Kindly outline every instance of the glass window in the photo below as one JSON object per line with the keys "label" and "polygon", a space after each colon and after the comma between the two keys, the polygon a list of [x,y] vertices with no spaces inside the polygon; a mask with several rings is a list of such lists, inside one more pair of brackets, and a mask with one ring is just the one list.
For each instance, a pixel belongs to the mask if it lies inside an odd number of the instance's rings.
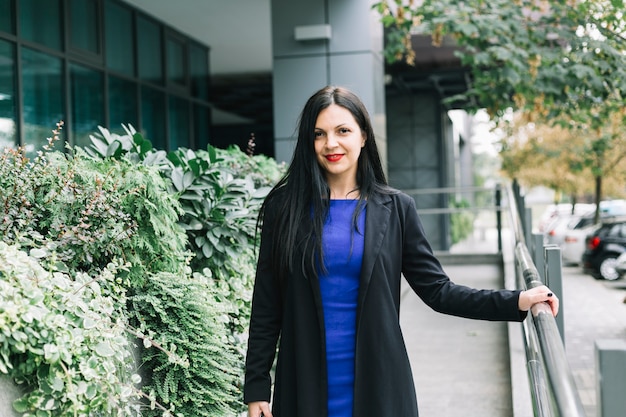
{"label": "glass window", "polygon": [[207,149],[207,146],[210,142],[210,125],[211,117],[210,108],[207,106],[195,104],[194,107],[194,145],[196,149]]}
{"label": "glass window", "polygon": [[143,133],[144,137],[152,142],[154,148],[162,150],[167,150],[166,145],[165,116],[165,97],[163,93],[151,88],[143,87],[141,93],[141,129],[138,129]]}
{"label": "glass window", "polygon": [[[57,123],[65,119],[64,110],[62,66],[61,60],[52,56],[26,48],[22,48],[22,79],[23,97],[24,143],[28,155],[32,155],[43,148]],[[63,149],[64,145],[63,140],[56,143],[56,149]],[[61,137],[65,137],[64,132]]]}
{"label": "glass window", "polygon": [[104,125],[103,82],[103,74],[99,71],[86,68],[78,65],[72,64],[70,68],[71,98],[72,123],[71,130],[74,145],[81,146],[85,146],[90,144],[89,135],[97,131],[98,125]]}
{"label": "glass window", "polygon": [[109,79],[109,110],[110,120],[109,124],[111,132],[122,134],[124,131],[122,124],[127,125],[131,125],[138,130],[138,113],[137,84],[133,82],[110,76]]}
{"label": "glass window", "polygon": [[160,27],[154,22],[142,17],[137,17],[137,40],[138,44],[137,49],[138,58],[139,76],[142,79],[157,84],[163,84],[162,51],[162,39]]}
{"label": "glass window", "polygon": [[114,2],[110,1],[106,2],[105,17],[106,60],[108,68],[126,75],[131,76],[135,74],[134,58],[133,37],[133,31],[132,14],[130,10],[121,6]]}
{"label": "glass window", "polygon": [[70,43],[71,47],[99,55],[101,52],[99,35],[100,31],[99,29],[100,25],[99,21],[98,4],[98,0],[70,0]]}
{"label": "glass window", "polygon": [[168,37],[167,42],[166,56],[167,58],[167,74],[169,82],[175,84],[182,86],[186,85],[185,64],[185,52],[184,54],[185,47],[182,41]]}
{"label": "glass window", "polygon": [[14,63],[15,49],[14,44],[0,40],[0,149],[7,147],[13,147],[17,145],[16,127],[15,96],[15,67]]}
{"label": "glass window", "polygon": [[0,31],[2,31],[10,33],[14,33],[15,27],[14,29],[13,11],[14,13],[13,0],[0,0]]}
{"label": "glass window", "polygon": [[208,83],[209,79],[208,50],[205,48],[191,43],[189,51],[191,86],[193,96],[204,100],[208,100]]}
{"label": "glass window", "polygon": [[189,101],[174,97],[169,97],[169,150],[175,150],[181,147],[190,148],[190,131],[189,108]]}
{"label": "glass window", "polygon": [[60,4],[60,0],[21,0],[20,5],[20,27],[21,35],[27,40],[39,43],[48,47],[60,50],[62,49],[62,41]]}

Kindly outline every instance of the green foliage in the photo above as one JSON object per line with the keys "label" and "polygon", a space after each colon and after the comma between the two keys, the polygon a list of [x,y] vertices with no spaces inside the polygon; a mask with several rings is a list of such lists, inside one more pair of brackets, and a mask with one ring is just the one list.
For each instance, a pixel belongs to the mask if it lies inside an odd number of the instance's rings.
{"label": "green foliage", "polygon": [[[183,148],[167,153],[151,149],[146,145],[147,141],[131,127],[126,127],[126,135],[111,134],[103,128],[91,137],[93,146],[87,149],[90,154],[102,158],[121,159],[157,167],[167,184],[172,195],[178,199],[183,213],[177,221],[187,233],[189,249],[195,254],[190,263],[192,270],[206,276],[214,294],[214,302],[224,306],[227,319],[224,324],[229,331],[226,337],[227,342],[237,353],[240,366],[237,371],[242,378],[246,341],[246,333],[249,321],[255,262],[256,219],[263,200],[270,188],[284,172],[286,167],[263,155],[250,156],[234,146],[224,150],[208,146],[206,150],[195,151]],[[155,386],[155,391],[165,395],[167,387]],[[222,390],[225,395],[230,391]]]}
{"label": "green foliage", "polygon": [[[143,357],[149,366],[142,366],[148,392],[135,391],[145,398],[143,415],[232,415],[242,406],[234,394],[239,388],[238,370],[241,361],[230,344],[227,320],[231,303],[220,302],[221,292],[207,279],[191,275],[186,236],[178,221],[183,212],[161,167],[143,163],[145,159],[121,156],[124,152],[111,152],[119,158],[92,158],[80,149],[68,148],[68,155],[48,150],[30,162],[21,151],[5,150],[0,161],[0,199],[2,214],[0,225],[0,240],[21,245],[25,249],[47,259],[50,265],[78,280],[82,272],[99,278],[110,263],[123,262],[127,267],[119,271],[115,279],[104,282],[98,278],[103,294],[113,299],[116,326],[144,341]],[[108,403],[112,409],[124,398],[119,390],[108,393],[114,397]],[[45,395],[47,388],[31,386],[33,396]],[[88,360],[96,348],[91,344],[85,344],[89,350],[82,353]],[[48,374],[42,359],[35,359],[40,365],[36,373]],[[98,367],[99,377],[105,377],[111,367]],[[145,141],[143,144],[130,149],[145,152]],[[20,358],[10,357],[14,366]],[[76,407],[86,407],[80,399]],[[47,353],[38,349],[34,355]]]}
{"label": "green foliage", "polygon": [[[239,359],[228,343],[228,332],[224,324],[228,321],[228,311],[223,308],[227,305],[217,301],[209,280],[201,274],[187,275],[178,275],[162,272],[150,276],[141,292],[131,298],[132,312],[138,320],[149,323],[155,338],[170,353],[165,356],[161,350],[151,347],[143,351],[143,366],[150,371],[143,388],[153,398],[164,404],[174,405],[175,414],[192,417],[233,416],[233,405],[240,401],[237,388],[239,372],[236,364]],[[162,411],[144,411],[143,416],[159,416]]]}
{"label": "green foliage", "polygon": [[453,0],[427,0],[404,5],[402,0],[380,1],[374,5],[388,31],[385,49],[394,53],[387,54],[390,60],[411,59],[410,36],[415,33],[431,35],[435,45],[441,45],[445,37],[459,46],[457,54],[471,73],[471,87],[465,94],[451,99],[487,108],[492,116],[503,117],[507,108],[513,107],[536,113],[550,120],[563,115],[596,127],[601,125],[606,117],[622,108],[626,93],[626,56],[623,43],[626,37],[625,6],[623,1],[600,0],[577,2],[539,2],[532,0],[512,1],[504,0],[471,0],[460,2]]}
{"label": "green foliage", "polygon": [[130,162],[89,158],[78,148],[72,156],[56,152],[48,152],[30,162],[18,151],[6,149],[0,160],[0,201],[4,210],[0,233],[3,240],[18,243],[25,249],[37,248],[51,252],[70,270],[90,272],[103,267],[117,257],[131,263],[127,276],[133,286],[140,287],[148,270],[179,271],[185,262],[185,235],[177,224],[180,209],[175,199],[167,193],[165,184],[157,169],[135,165]]}
{"label": "green foliage", "polygon": [[[452,244],[458,243],[468,237],[473,231],[474,227],[473,225],[474,217],[471,212],[467,211],[458,212],[452,213],[450,217],[451,229],[451,240]],[[451,199],[450,206],[454,208],[470,208],[470,203],[463,199],[456,201]]]}
{"label": "green foliage", "polygon": [[[16,245],[10,246],[0,240],[0,372],[8,375],[25,387],[26,394],[15,401],[14,408],[25,417],[43,416],[68,417],[96,415],[125,417],[139,415],[138,391],[136,385],[140,379],[135,373],[131,353],[132,347],[124,331],[125,317],[117,308],[125,298],[123,291],[108,297],[102,286],[116,279],[121,265],[109,264],[96,276],[79,273],[72,277],[65,273],[46,271],[35,258],[29,256]],[[32,253],[42,255],[42,251],[33,248]]]}
{"label": "green foliage", "polygon": [[229,259],[237,257],[239,252],[249,245],[254,236],[258,209],[267,190],[255,188],[254,180],[249,176],[236,176],[234,172],[225,169],[224,159],[212,158],[213,154],[206,151],[192,151],[185,148],[167,154],[172,165],[170,169],[163,171],[168,175],[184,209],[184,214],[180,220],[187,233],[192,247],[196,251],[195,265],[218,269]]}

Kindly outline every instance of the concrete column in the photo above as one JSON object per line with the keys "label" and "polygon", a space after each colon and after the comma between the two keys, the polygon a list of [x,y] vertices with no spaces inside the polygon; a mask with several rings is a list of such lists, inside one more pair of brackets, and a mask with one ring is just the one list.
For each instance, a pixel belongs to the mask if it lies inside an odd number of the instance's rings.
{"label": "concrete column", "polygon": [[626,378],[626,341],[621,339],[607,339],[603,340],[596,340],[595,347],[596,356],[597,402],[598,416],[605,417],[623,417],[626,412],[626,397],[624,389]]}
{"label": "concrete column", "polygon": [[383,30],[378,13],[371,8],[374,0],[271,0],[273,63],[273,85],[275,148],[275,156],[278,161],[290,162],[295,144],[297,119],[307,99],[317,90],[327,85],[343,86],[355,92],[362,99],[370,114],[374,127],[381,157],[385,166],[387,159],[384,81]]}

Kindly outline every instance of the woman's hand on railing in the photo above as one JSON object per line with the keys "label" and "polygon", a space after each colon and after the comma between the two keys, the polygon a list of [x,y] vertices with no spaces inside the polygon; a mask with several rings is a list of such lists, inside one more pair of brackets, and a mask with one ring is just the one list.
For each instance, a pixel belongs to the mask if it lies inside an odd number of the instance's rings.
{"label": "woman's hand on railing", "polygon": [[559,309],[559,300],[547,286],[543,285],[527,290],[521,292],[518,303],[518,307],[520,311],[529,311],[534,304],[543,302],[547,302],[552,312],[553,316],[557,316]]}

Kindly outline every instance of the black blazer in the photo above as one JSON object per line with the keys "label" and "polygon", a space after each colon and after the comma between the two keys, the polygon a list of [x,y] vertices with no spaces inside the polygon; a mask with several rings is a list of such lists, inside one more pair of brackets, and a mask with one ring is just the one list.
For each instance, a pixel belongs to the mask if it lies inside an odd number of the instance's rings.
{"label": "black blazer", "polygon": [[[358,300],[355,358],[354,416],[418,417],[418,411],[412,373],[399,322],[401,279],[402,275],[421,299],[436,311],[468,318],[507,321],[522,321],[527,315],[518,310],[519,291],[499,290],[478,290],[454,284],[444,272],[426,239],[413,199],[402,193],[387,195],[373,195],[367,201],[365,242]],[[268,210],[262,233],[253,299],[245,377],[244,402],[269,401],[271,388],[270,371],[274,360],[277,342],[280,338],[274,389],[273,411],[274,417],[314,417],[327,416],[327,382],[323,314],[319,284],[315,278],[306,279],[301,271],[295,271],[286,281],[285,288],[279,288],[271,267],[271,227],[271,211]]]}

